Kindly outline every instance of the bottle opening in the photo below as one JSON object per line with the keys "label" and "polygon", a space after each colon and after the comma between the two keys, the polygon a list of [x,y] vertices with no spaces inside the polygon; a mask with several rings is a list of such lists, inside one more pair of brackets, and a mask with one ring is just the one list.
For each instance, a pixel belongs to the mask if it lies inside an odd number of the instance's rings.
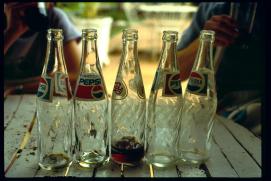
{"label": "bottle opening", "polygon": [[124,29],[123,32],[122,39],[125,40],[137,40],[138,38],[138,30],[134,29]]}
{"label": "bottle opening", "polygon": [[61,29],[48,29],[47,34],[47,38],[50,40],[63,40],[63,30]]}
{"label": "bottle opening", "polygon": [[97,30],[95,29],[82,29],[82,37],[84,38],[93,39],[97,39]]}
{"label": "bottle opening", "polygon": [[178,32],[176,31],[163,31],[163,36],[162,40],[168,41],[172,41],[176,42],[178,39]]}
{"label": "bottle opening", "polygon": [[202,30],[200,33],[200,39],[205,40],[215,41],[214,40],[215,36],[215,32],[211,30]]}

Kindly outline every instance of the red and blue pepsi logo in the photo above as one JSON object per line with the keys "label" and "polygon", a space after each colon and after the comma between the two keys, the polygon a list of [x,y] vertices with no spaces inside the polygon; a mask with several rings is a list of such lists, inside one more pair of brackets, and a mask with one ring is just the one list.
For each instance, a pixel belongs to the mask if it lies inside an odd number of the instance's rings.
{"label": "red and blue pepsi logo", "polygon": [[102,83],[101,77],[98,75],[91,74],[89,75],[81,75],[79,79],[78,84],[75,95],[75,98],[79,100],[91,100],[95,101],[104,99],[105,98],[104,87]]}
{"label": "red and blue pepsi logo", "polygon": [[180,77],[179,73],[169,73],[165,75],[165,80],[163,92],[163,96],[178,96],[182,95],[182,93]]}
{"label": "red and blue pepsi logo", "polygon": [[48,102],[52,102],[52,81],[53,81],[51,77],[41,77],[39,83],[39,85],[38,90],[36,95],[40,100]]}
{"label": "red and blue pepsi logo", "polygon": [[187,87],[187,90],[191,93],[201,95],[206,95],[207,93],[207,81],[208,75],[206,74],[201,73],[196,71],[192,71],[194,72],[191,72],[189,80]]}
{"label": "red and blue pepsi logo", "polygon": [[97,86],[92,86],[92,92],[91,90],[92,97],[96,99],[100,99],[104,97],[104,91],[103,86],[99,85],[95,85]]}

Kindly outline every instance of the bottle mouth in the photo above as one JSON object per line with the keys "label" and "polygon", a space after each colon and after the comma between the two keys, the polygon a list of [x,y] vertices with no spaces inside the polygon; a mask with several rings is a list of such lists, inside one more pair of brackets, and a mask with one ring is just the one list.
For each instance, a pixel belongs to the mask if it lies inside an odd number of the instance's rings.
{"label": "bottle mouth", "polygon": [[97,30],[95,29],[82,29],[82,38],[85,39],[83,38],[92,39],[97,39]]}
{"label": "bottle mouth", "polygon": [[138,30],[134,29],[124,29],[123,32],[122,39],[125,40],[137,40],[138,38]]}
{"label": "bottle mouth", "polygon": [[48,29],[47,32],[47,38],[50,40],[63,40],[63,30],[61,29]]}
{"label": "bottle mouth", "polygon": [[200,33],[200,39],[209,41],[213,42],[215,38],[215,32],[211,30],[202,30]]}
{"label": "bottle mouth", "polygon": [[170,41],[177,42],[178,38],[178,32],[177,31],[173,31],[169,30],[170,31],[163,31],[163,35],[162,40],[166,41]]}

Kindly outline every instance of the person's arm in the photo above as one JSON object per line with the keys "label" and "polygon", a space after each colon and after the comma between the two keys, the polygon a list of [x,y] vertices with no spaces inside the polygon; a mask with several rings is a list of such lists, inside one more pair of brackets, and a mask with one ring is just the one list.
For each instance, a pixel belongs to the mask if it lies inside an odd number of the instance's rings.
{"label": "person's arm", "polygon": [[185,48],[177,52],[177,58],[178,64],[180,68],[180,75],[181,81],[182,81],[186,80],[189,76],[193,66],[195,58],[199,43],[199,39],[197,38],[192,42]]}
{"label": "person's arm", "polygon": [[74,90],[76,83],[77,76],[79,75],[80,67],[80,62],[81,52],[78,44],[76,40],[72,40],[70,41],[65,43],[63,47],[64,49],[64,57],[66,61],[67,70],[69,75],[70,82],[71,84],[72,90]]}
{"label": "person's arm", "polygon": [[[235,39],[239,35],[235,21],[229,16],[225,15],[215,15],[217,16],[212,16],[209,20],[205,22],[203,29],[207,30],[211,30],[215,31],[215,41],[214,45],[217,46],[222,46],[226,47],[234,43]],[[181,80],[184,80],[188,78],[193,66],[199,44],[199,38],[197,38],[189,44],[184,48],[178,51],[177,54],[177,60],[179,64],[180,68],[180,72]]]}
{"label": "person's arm", "polygon": [[15,94],[25,93],[32,94],[36,94],[37,90],[38,90],[39,82],[38,80],[34,80],[34,81],[30,83],[26,83],[13,85],[5,85],[4,90],[4,97],[5,99],[8,95],[16,93]]}

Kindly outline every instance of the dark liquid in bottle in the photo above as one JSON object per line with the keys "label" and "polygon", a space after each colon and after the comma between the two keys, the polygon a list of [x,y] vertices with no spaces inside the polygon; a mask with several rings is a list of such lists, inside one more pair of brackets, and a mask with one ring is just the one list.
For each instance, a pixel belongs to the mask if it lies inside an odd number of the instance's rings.
{"label": "dark liquid in bottle", "polygon": [[113,161],[117,162],[118,163],[122,163],[128,165],[134,165],[138,164],[141,159],[143,158],[144,154],[144,146],[138,142],[136,141],[134,137],[126,136],[128,137],[124,137],[120,140],[113,143],[112,142],[111,153]]}

